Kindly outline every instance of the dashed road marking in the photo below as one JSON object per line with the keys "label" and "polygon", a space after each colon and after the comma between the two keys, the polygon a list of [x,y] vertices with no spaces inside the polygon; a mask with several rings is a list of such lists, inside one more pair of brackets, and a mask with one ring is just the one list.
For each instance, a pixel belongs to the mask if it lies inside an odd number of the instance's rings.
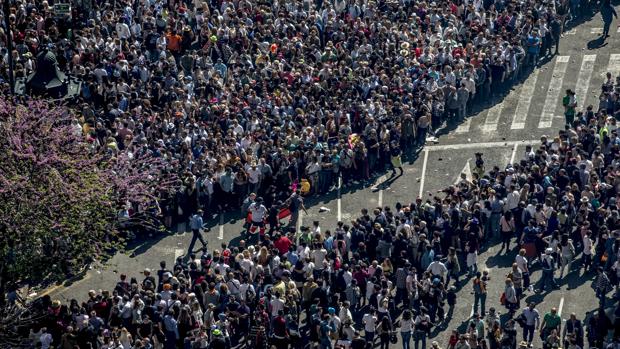
{"label": "dashed road marking", "polygon": [[562,85],[566,70],[567,70],[569,60],[569,56],[557,56],[555,65],[550,82],[541,117],[538,128],[548,128],[552,126],[552,122],[555,115]]}
{"label": "dashed road marking", "polygon": [[[516,144],[521,145],[530,145],[539,144],[541,140],[537,139],[537,140],[508,141],[491,142],[469,143],[458,144],[440,145],[429,146],[425,147],[425,151],[435,151],[468,149],[489,148],[511,147]],[[422,174],[424,175],[426,171],[425,165],[423,164]],[[426,153],[424,158],[427,158]],[[424,164],[427,162],[424,160]]]}
{"label": "dashed road marking", "polygon": [[461,172],[458,173],[456,181],[454,183],[456,186],[461,180],[460,175],[464,173],[465,174],[467,179],[471,179],[472,178],[472,174],[470,164],[470,162],[468,162],[472,159],[467,159],[466,163],[464,167]]}
{"label": "dashed road marking", "polygon": [[611,54],[609,59],[609,63],[607,69],[604,73],[603,75],[605,76],[607,72],[611,73],[613,78],[615,78],[620,72],[620,54]]}
{"label": "dashed road marking", "polygon": [[338,177],[337,186],[338,184],[337,193],[337,220],[340,222],[342,220],[341,203],[341,191],[342,181],[341,177]]}
{"label": "dashed road marking", "polygon": [[500,117],[502,113],[504,106],[504,100],[491,108],[489,110],[486,117],[484,125],[482,127],[482,132],[493,132],[497,130]]}
{"label": "dashed road marking", "polygon": [[471,125],[471,123],[473,116],[469,116],[471,117],[467,117],[456,129],[455,132],[456,134],[460,134],[469,132]]}
{"label": "dashed road marking", "polygon": [[184,254],[184,250],[182,249],[177,249],[179,248],[175,249],[174,254],[174,259],[175,261]]}
{"label": "dashed road marking", "polygon": [[419,195],[418,195],[421,199],[423,196],[424,184],[426,171],[428,159],[429,151],[432,146],[428,147],[425,147],[424,152],[424,157],[423,162],[422,173],[420,179],[420,186]]}
{"label": "dashed road marking", "polygon": [[513,149],[510,160],[510,164],[514,164],[515,159],[517,151],[518,145],[516,142],[513,147]]}
{"label": "dashed road marking", "polygon": [[532,73],[527,79],[521,88],[520,95],[515,113],[512,120],[511,129],[524,129],[527,116],[534,93],[540,69],[535,69]]}
{"label": "dashed road marking", "polygon": [[218,238],[219,240],[223,240],[224,234],[224,215],[222,214],[220,214],[219,227],[219,231]]}
{"label": "dashed road marking", "polygon": [[596,55],[584,55],[578,77],[577,84],[575,90],[579,107],[585,106],[585,102],[590,84],[591,77],[594,67],[596,59]]}

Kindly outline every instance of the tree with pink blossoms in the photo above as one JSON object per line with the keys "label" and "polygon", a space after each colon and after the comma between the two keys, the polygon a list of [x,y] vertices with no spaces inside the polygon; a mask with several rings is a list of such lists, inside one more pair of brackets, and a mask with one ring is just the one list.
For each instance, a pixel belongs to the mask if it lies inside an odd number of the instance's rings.
{"label": "tree with pink blossoms", "polygon": [[[31,101],[24,104],[5,99],[0,101],[0,237],[0,289],[8,282],[27,281],[31,284],[65,279],[91,262],[101,258],[124,242],[119,233],[121,226],[157,225],[154,210],[159,196],[173,187],[176,181],[163,160],[153,156],[147,151],[134,151],[138,147],[122,151],[93,146],[83,133],[75,115],[69,108],[42,101]],[[121,219],[119,212],[128,208],[144,213]]]}

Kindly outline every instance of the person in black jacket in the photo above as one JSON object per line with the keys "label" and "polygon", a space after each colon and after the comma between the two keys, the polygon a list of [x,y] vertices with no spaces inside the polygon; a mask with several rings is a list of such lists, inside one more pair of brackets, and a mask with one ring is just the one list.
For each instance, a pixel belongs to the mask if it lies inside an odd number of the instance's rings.
{"label": "person in black jacket", "polygon": [[575,313],[571,313],[570,318],[566,322],[563,329],[562,337],[565,349],[571,343],[576,343],[579,347],[583,347],[584,341],[583,331],[583,327],[582,322],[578,320]]}

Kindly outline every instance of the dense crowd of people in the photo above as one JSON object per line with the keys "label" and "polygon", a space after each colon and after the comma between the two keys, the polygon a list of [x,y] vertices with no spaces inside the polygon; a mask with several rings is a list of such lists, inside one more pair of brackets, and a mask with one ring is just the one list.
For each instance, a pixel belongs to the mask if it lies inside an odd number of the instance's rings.
{"label": "dense crowd of people", "polygon": [[[378,344],[387,349],[393,342],[425,349],[429,336],[436,336],[443,324],[450,324],[457,301],[456,292],[463,287],[471,287],[474,314],[467,322],[466,331],[453,330],[447,343],[431,342],[432,348],[528,348],[538,342],[543,349],[617,348],[620,343],[620,187],[620,140],[614,117],[603,107],[596,113],[589,107],[575,115],[575,122],[552,139],[543,136],[538,146],[527,146],[516,163],[486,169],[483,154],[478,153],[471,179],[463,174],[459,183],[409,204],[363,209],[355,220],[326,229],[317,221],[298,232],[275,220],[267,220],[267,226],[254,229],[250,223],[247,236],[261,236],[253,245],[243,240],[238,244],[190,254],[188,259],[180,257],[170,269],[164,261],[156,272],[145,268],[142,276],[130,278],[123,274],[112,290],[90,291],[85,302],[72,301],[68,305],[44,296],[37,304],[48,313],[44,322],[30,331],[34,344],[48,349],[52,344],[64,348],[230,348],[237,345],[278,348],[369,348]],[[587,314],[572,313],[564,322],[554,307],[542,314],[534,302],[525,302],[527,295],[554,290],[567,279],[569,271],[589,282],[600,304]],[[477,270],[478,252],[499,241],[507,257],[515,261],[505,277],[505,287],[500,294],[486,294],[491,277],[488,270]],[[284,203],[292,211],[304,208],[299,188]],[[270,212],[259,197],[247,205],[253,215]],[[602,95],[620,93],[620,86],[609,79],[602,85]],[[505,310],[487,306],[487,296],[498,297]],[[541,269],[540,280],[529,279],[534,269]]]}
{"label": "dense crowd of people", "polygon": [[[50,51],[56,55],[59,69],[82,81],[76,112],[76,127],[81,127],[93,148],[115,152],[127,150],[135,154],[150,153],[166,159],[182,181],[180,190],[159,202],[168,226],[185,220],[201,206],[206,218],[214,212],[238,207],[251,191],[260,194],[268,205],[293,185],[307,180],[311,194],[328,192],[340,175],[346,184],[352,180],[366,180],[398,161],[399,154],[425,142],[427,135],[448,119],[464,119],[473,103],[486,103],[535,65],[543,57],[557,51],[562,26],[569,18],[570,1],[392,1],[275,1],[271,2],[225,1],[74,1],[70,16],[58,10],[50,0],[11,0],[9,18],[12,28],[14,72],[19,80],[36,70],[38,54]],[[0,76],[5,94],[8,81],[7,29],[0,31]],[[572,16],[590,6],[586,2],[576,5]]]}
{"label": "dense crowd of people", "polygon": [[[439,193],[409,203],[363,210],[356,219],[327,228],[315,221],[311,227],[294,228],[305,196],[331,191],[339,178],[345,183],[368,180],[376,173],[401,168],[400,155],[414,151],[443,121],[463,119],[474,103],[484,103],[537,65],[541,58],[557,51],[563,25],[588,10],[589,1],[410,1],[360,0],[256,2],[244,1],[74,1],[71,18],[56,14],[53,1],[14,0],[8,14],[13,32],[0,31],[0,77],[6,94],[8,54],[14,58],[16,77],[25,77],[36,69],[36,56],[45,50],[55,53],[60,69],[82,80],[75,126],[96,149],[115,152],[149,153],[166,159],[181,179],[178,190],[158,202],[167,227],[186,221],[194,235],[189,254],[170,267],[163,261],[157,270],[144,269],[142,276],[122,276],[113,289],[89,292],[87,300],[64,304],[45,296],[36,303],[48,316],[30,331],[33,346],[44,348],[230,348],[240,344],[260,348],[364,348],[378,344],[385,349],[392,343],[426,349],[427,339],[452,318],[459,288],[471,287],[475,312],[464,333],[454,329],[448,343],[430,342],[431,348],[523,348],[531,346],[537,330],[544,348],[616,348],[620,345],[618,295],[620,240],[620,145],[615,122],[619,89],[611,74],[603,85],[599,107],[576,113],[570,94],[566,103],[568,126],[553,139],[543,138],[538,146],[527,148],[521,160],[504,168],[485,168],[483,154],[477,154],[473,175]],[[593,289],[601,304],[592,315],[572,314],[564,324],[554,308],[541,316],[536,304],[523,304],[525,295],[556,288],[576,265],[593,278]],[[247,240],[194,254],[193,248],[211,214],[240,208],[248,213]],[[499,317],[503,310],[486,307],[489,272],[477,268],[479,250],[500,241],[507,254],[516,254],[511,272],[505,277],[505,289],[499,297],[509,316]],[[536,284],[529,279],[533,268],[542,268],[542,277]],[[15,51],[6,51],[6,35],[13,37]],[[282,210],[289,211],[288,226],[279,223]],[[615,305],[615,320],[605,310]]]}
{"label": "dense crowd of people", "polygon": [[[236,347],[279,348],[388,348],[392,344],[425,349],[427,340],[450,324],[457,302],[471,303],[472,299],[456,298],[456,291],[467,286],[473,294],[473,316],[466,320],[466,330],[453,329],[447,343],[431,342],[431,347],[456,349],[483,348],[499,349],[532,348],[595,348],[616,349],[620,343],[620,219],[620,141],[614,120],[604,108],[597,112],[578,112],[574,127],[568,126],[551,140],[544,136],[538,146],[528,146],[515,164],[487,169],[482,154],[476,154],[476,166],[470,179],[463,173],[461,181],[439,193],[415,200],[409,204],[363,209],[357,218],[326,229],[317,221],[298,232],[275,220],[271,231],[248,228],[248,234],[261,236],[254,245],[241,240],[238,245],[207,249],[179,258],[171,268],[162,260],[158,270],[145,269],[141,276],[129,277],[122,275],[112,290],[90,291],[86,301],[64,304],[45,295],[36,304],[48,314],[39,327],[32,327],[30,337],[37,347],[128,349],[139,348],[229,348]],[[524,301],[530,294],[551,292],[565,282],[569,273],[591,283],[599,304],[586,314],[571,313],[564,321],[555,308],[539,310],[536,303]],[[502,294],[487,294],[491,276],[488,270],[477,270],[478,252],[499,242],[506,259],[515,258],[511,268],[505,276],[492,275],[506,280]],[[268,210],[258,197],[247,209],[253,214]],[[284,204],[304,206],[298,189]],[[487,296],[498,298],[505,310],[487,306]],[[620,86],[607,82],[602,87],[619,92]],[[529,279],[535,269],[543,271],[539,280]]]}

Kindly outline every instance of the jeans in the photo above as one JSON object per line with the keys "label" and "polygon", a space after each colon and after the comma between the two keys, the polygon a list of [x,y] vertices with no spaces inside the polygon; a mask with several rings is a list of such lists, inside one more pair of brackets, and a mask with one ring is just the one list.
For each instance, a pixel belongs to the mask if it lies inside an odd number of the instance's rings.
{"label": "jeans", "polygon": [[424,145],[426,139],[428,128],[418,128],[418,131],[417,144],[422,145]]}
{"label": "jeans", "polygon": [[606,300],[606,295],[604,291],[602,290],[597,289],[596,292],[596,296],[599,300],[599,305],[601,308],[605,308]]}
{"label": "jeans", "polygon": [[[414,348],[417,349],[426,349],[426,336],[427,336],[426,332],[422,331],[417,331],[415,332],[414,343]],[[422,342],[422,346],[423,347],[419,348],[419,344],[420,340]]]}
{"label": "jeans", "polygon": [[531,343],[533,340],[535,330],[535,326],[533,325],[525,325],[523,329],[523,340],[529,342],[527,343]]}
{"label": "jeans", "polygon": [[568,267],[568,269],[567,273],[570,272],[570,271],[572,260],[570,257],[571,256],[561,256],[561,265],[560,274],[559,278],[561,279],[564,273],[565,268]]}
{"label": "jeans", "polygon": [[539,281],[539,286],[540,290],[545,290],[547,282],[550,282],[553,288],[558,286],[555,281],[554,278],[554,274],[553,270],[545,270],[543,269],[541,278]]}
{"label": "jeans", "polygon": [[299,210],[297,209],[295,210],[291,210],[291,214],[288,225],[291,227],[296,227],[297,222],[299,218]]}
{"label": "jeans", "polygon": [[611,21],[604,21],[603,36],[603,37],[608,36],[611,23]]}
{"label": "jeans", "polygon": [[471,277],[475,276],[478,271],[477,263],[475,263],[468,267],[468,273]]}
{"label": "jeans", "polygon": [[582,257],[582,262],[584,269],[587,269],[591,267],[592,261],[592,257],[591,255],[583,254]]}
{"label": "jeans", "polygon": [[411,348],[410,343],[411,336],[411,332],[401,332],[402,342],[403,349],[409,349]]}
{"label": "jeans", "polygon": [[486,308],[486,300],[487,294],[485,293],[480,293],[482,294],[475,293],[474,296],[474,304],[473,309],[474,313],[477,313],[478,309],[478,305],[480,302],[480,313],[479,313],[481,317],[484,317],[485,312]]}
{"label": "jeans", "polygon": [[196,243],[196,240],[198,240],[202,243],[203,247],[206,247],[207,245],[200,232],[198,229],[192,229],[192,239],[189,246],[188,251],[188,256],[193,253],[193,249]]}
{"label": "jeans", "polygon": [[365,331],[365,340],[366,340],[368,344],[372,345],[374,341],[374,337],[375,333],[373,332],[371,332]]}
{"label": "jeans", "polygon": [[487,238],[490,238],[499,237],[501,213],[492,213],[490,217],[491,236],[487,236]]}
{"label": "jeans", "polygon": [[528,66],[536,66],[538,62],[539,53],[537,52],[528,52],[526,57]]}

